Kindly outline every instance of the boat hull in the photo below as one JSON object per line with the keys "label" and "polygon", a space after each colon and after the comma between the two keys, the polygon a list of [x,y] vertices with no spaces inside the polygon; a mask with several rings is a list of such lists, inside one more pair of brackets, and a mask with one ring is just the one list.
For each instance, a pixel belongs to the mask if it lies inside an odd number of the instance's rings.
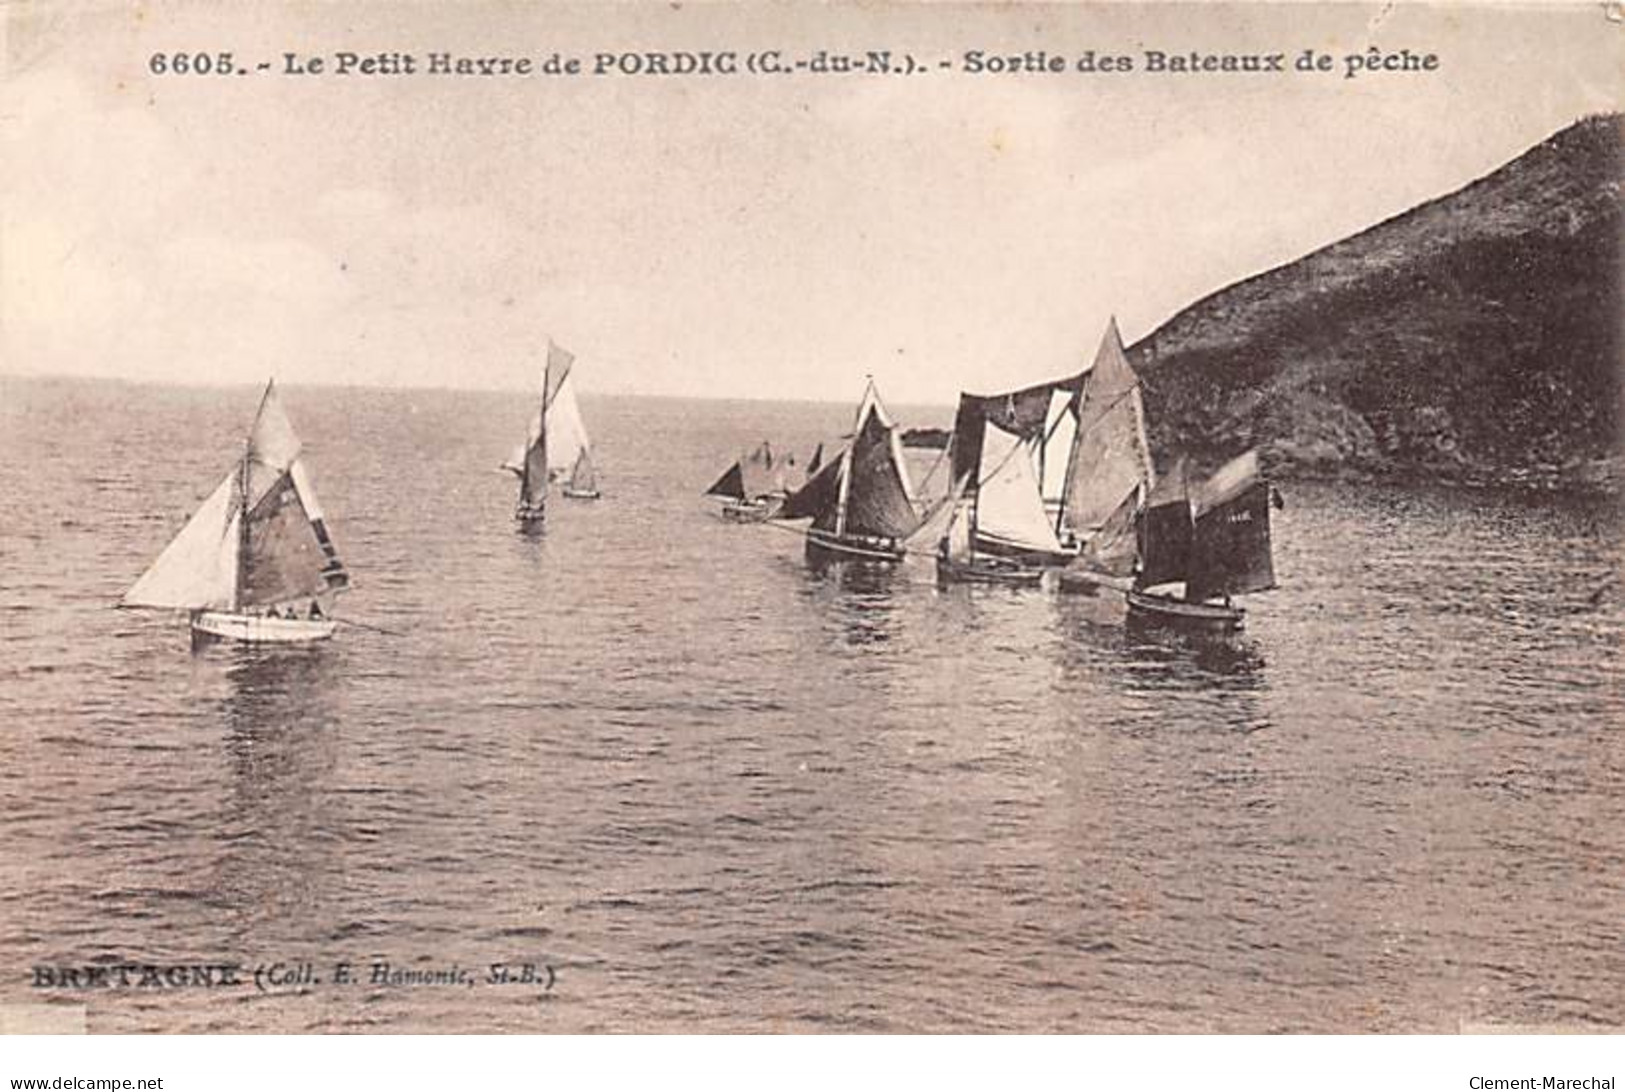
{"label": "boat hull", "polygon": [[330,619],[292,619],[212,611],[200,611],[192,615],[191,626],[194,635],[253,644],[299,644],[329,639],[334,635],[337,623]]}
{"label": "boat hull", "polygon": [[541,503],[528,504],[521,501],[514,509],[514,520],[522,525],[534,525],[539,524],[545,519],[545,505]]}
{"label": "boat hull", "polygon": [[1064,594],[1098,596],[1104,591],[1126,593],[1131,590],[1132,579],[1073,565],[1057,570],[1057,590]]}
{"label": "boat hull", "polygon": [[1042,568],[1025,565],[1001,557],[977,556],[963,562],[940,556],[937,559],[937,575],[940,584],[983,584],[1018,587],[1037,586],[1043,582],[1044,572]]}
{"label": "boat hull", "polygon": [[1126,594],[1129,624],[1168,629],[1199,635],[1222,636],[1239,632],[1243,627],[1244,612],[1242,608],[1203,602],[1190,602],[1170,596],[1129,590]]}
{"label": "boat hull", "polygon": [[806,534],[806,554],[809,561],[822,562],[843,561],[864,563],[887,564],[902,562],[907,551],[895,540],[838,534],[810,529]]}
{"label": "boat hull", "polygon": [[725,521],[744,524],[765,522],[774,516],[782,503],[778,498],[761,498],[751,501],[726,501],[720,510],[720,515]]}
{"label": "boat hull", "polygon": [[562,490],[562,494],[565,498],[573,500],[597,500],[601,498],[601,492],[595,489],[591,490],[585,490],[566,487]]}

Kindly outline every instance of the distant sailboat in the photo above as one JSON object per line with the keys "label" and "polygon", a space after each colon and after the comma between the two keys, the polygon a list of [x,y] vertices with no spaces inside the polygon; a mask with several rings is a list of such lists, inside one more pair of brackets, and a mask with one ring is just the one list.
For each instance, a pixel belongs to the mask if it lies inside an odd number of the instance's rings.
{"label": "distant sailboat", "polygon": [[788,471],[794,466],[793,457],[787,460],[777,459],[769,443],[764,440],[755,450],[739,459],[706,491],[706,495],[722,499],[721,517],[727,520],[742,523],[761,522],[775,515],[789,492]]}
{"label": "distant sailboat", "polygon": [[920,527],[921,518],[915,506],[896,426],[888,417],[871,380],[860,403],[850,444],[813,473],[801,487],[787,497],[777,517],[788,521],[812,519],[805,535],[809,559],[897,562],[905,556],[907,539]]}
{"label": "distant sailboat", "polygon": [[1231,602],[1231,596],[1276,588],[1271,543],[1270,511],[1273,491],[1261,471],[1256,451],[1248,451],[1223,466],[1194,491],[1189,487],[1187,467],[1182,460],[1153,492],[1138,522],[1140,569],[1128,597],[1130,622],[1168,626],[1201,633],[1225,634],[1241,629],[1245,611]]}
{"label": "distant sailboat", "polygon": [[563,495],[569,499],[588,500],[600,499],[601,495],[597,483],[597,477],[589,450],[583,447],[579,453],[572,469],[570,478],[563,488]]}
{"label": "distant sailboat", "polygon": [[525,441],[502,466],[520,477],[520,489],[514,515],[520,523],[533,524],[544,520],[548,483],[567,474],[571,475],[562,493],[569,499],[596,499],[601,496],[573,380],[574,356],[550,340],[544,369],[541,404],[532,419]]}
{"label": "distant sailboat", "polygon": [[331,612],[332,598],[348,586],[348,575],[335,550],[300,454],[301,447],[272,384],[267,385],[242,457],[152,565],[122,599],[121,606],[189,610],[193,633],[259,644],[306,642],[332,637],[336,624]]}

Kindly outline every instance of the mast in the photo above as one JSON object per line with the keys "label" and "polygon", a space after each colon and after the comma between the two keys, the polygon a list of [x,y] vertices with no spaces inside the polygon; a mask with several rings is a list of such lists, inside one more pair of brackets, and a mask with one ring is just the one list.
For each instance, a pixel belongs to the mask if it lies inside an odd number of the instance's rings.
{"label": "mast", "polygon": [[[238,506],[238,548],[234,566],[233,587],[230,605],[231,612],[236,613],[241,609],[248,577],[248,567],[250,563],[249,472],[252,449],[252,430],[243,443],[243,454],[240,462],[237,494]],[[262,395],[261,410],[266,396]],[[269,382],[266,394],[271,390]]]}

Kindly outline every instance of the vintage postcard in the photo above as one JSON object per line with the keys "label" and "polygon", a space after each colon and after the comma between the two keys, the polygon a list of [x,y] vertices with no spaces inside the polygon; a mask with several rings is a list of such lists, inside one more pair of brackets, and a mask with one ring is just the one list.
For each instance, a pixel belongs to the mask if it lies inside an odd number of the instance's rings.
{"label": "vintage postcard", "polygon": [[1625,675],[1621,663],[1621,10],[1618,4],[209,3],[4,2],[0,26],[0,1029],[102,1033],[574,1032],[1335,1033],[1616,1030],[1625,1020]]}

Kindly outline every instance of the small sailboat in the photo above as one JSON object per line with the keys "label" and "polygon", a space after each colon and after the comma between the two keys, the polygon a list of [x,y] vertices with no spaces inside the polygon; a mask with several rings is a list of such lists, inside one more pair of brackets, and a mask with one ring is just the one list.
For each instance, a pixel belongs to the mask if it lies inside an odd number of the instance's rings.
{"label": "small sailboat", "polygon": [[721,517],[731,522],[752,523],[765,521],[777,513],[789,491],[788,474],[794,466],[793,456],[786,460],[778,460],[769,443],[764,440],[755,450],[739,459],[706,491],[706,495],[722,499]]}
{"label": "small sailboat", "polygon": [[242,457],[122,600],[120,606],[188,610],[193,635],[256,643],[301,643],[330,638],[337,626],[331,610],[334,597],[348,586],[349,576],[338,556],[300,454],[301,446],[272,383],[266,387]]}
{"label": "small sailboat", "polygon": [[520,478],[520,490],[513,517],[522,524],[537,524],[544,519],[549,482],[569,474],[569,480],[561,492],[569,499],[592,500],[601,496],[573,380],[574,355],[549,340],[542,385],[542,401],[530,423],[525,441],[502,466]]}
{"label": "small sailboat", "polygon": [[597,477],[589,450],[583,447],[578,455],[569,479],[562,491],[566,498],[578,500],[595,500],[600,498],[601,494],[597,484]]}
{"label": "small sailboat", "polygon": [[866,562],[897,562],[905,556],[908,539],[923,522],[914,501],[896,427],[886,412],[871,379],[859,406],[851,442],[786,498],[776,518],[783,521],[812,520],[805,534],[809,561],[844,560]]}
{"label": "small sailboat", "polygon": [[1137,523],[1140,563],[1134,586],[1128,593],[1129,623],[1170,627],[1197,634],[1222,635],[1241,630],[1245,611],[1232,602],[1232,596],[1276,588],[1272,554],[1270,516],[1272,498],[1279,499],[1261,472],[1257,451],[1248,451],[1223,466],[1194,491],[1188,485],[1188,469],[1183,459],[1153,491]]}

